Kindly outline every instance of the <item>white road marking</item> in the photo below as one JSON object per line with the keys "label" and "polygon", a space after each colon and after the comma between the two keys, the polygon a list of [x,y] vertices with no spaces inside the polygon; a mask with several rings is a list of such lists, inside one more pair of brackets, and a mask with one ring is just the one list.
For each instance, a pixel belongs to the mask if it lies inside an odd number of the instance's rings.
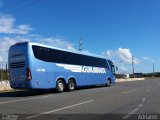
{"label": "white road marking", "polygon": [[128,119],[131,115],[136,113],[139,109],[137,106],[135,109],[134,109],[130,112],[129,113],[129,114],[124,116],[123,119]]}
{"label": "white road marking", "polygon": [[122,118],[123,119],[128,119],[131,115],[136,113],[142,106],[143,108],[143,105],[146,100],[146,98],[144,98],[140,101],[142,102],[134,109]]}
{"label": "white road marking", "polygon": [[[51,96],[53,96],[53,93],[52,95],[48,95],[42,96],[42,95],[37,97],[27,98],[15,100],[8,101],[0,102],[0,106],[2,104],[12,103],[14,102],[18,102],[25,101],[35,99],[48,97]],[[103,88],[96,88],[92,89],[92,91],[98,91],[99,90],[106,89],[102,87]],[[83,90],[86,92],[87,91],[91,91],[91,90],[87,89],[89,90]],[[116,87],[118,86],[114,86],[114,88]],[[16,92],[16,89],[15,90]],[[82,90],[82,92],[83,92],[83,91]]]}
{"label": "white road marking", "polygon": [[53,113],[59,111],[70,108],[82,105],[83,104],[89,103],[94,101],[95,100],[91,100],[87,101],[75,104],[61,108],[49,111],[41,113],[36,115],[31,115],[33,116],[26,117],[26,119],[30,119],[41,116],[42,115]]}
{"label": "white road marking", "polygon": [[147,92],[150,92],[152,88],[152,86],[149,86],[148,90],[147,88]]}
{"label": "white road marking", "polygon": [[144,103],[146,100],[146,98],[143,98],[141,102],[142,103]]}
{"label": "white road marking", "polygon": [[9,101],[1,102],[0,101],[0,105],[3,104],[11,103],[16,102],[27,101],[28,100],[40,98],[46,98],[44,97],[54,96],[52,95],[48,95],[46,96],[42,96],[29,98],[22,99]]}
{"label": "white road marking", "polygon": [[122,92],[124,94],[125,94],[138,91],[140,89],[132,89],[134,90],[130,90]]}
{"label": "white road marking", "polygon": [[143,106],[143,104],[139,104],[138,106],[139,108]]}

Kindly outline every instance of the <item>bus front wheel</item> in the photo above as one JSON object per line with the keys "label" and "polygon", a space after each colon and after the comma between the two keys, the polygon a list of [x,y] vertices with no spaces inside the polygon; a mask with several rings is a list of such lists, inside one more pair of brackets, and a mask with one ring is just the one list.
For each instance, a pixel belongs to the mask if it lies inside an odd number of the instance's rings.
{"label": "bus front wheel", "polygon": [[104,85],[107,87],[111,86],[111,80],[109,79],[107,79],[107,83]]}
{"label": "bus front wheel", "polygon": [[62,93],[60,92],[64,92],[65,88],[65,84],[63,80],[58,80],[57,83],[56,87],[57,91],[57,92]]}
{"label": "bus front wheel", "polygon": [[68,81],[68,90],[71,91],[75,90],[76,85],[75,81],[71,79],[71,80]]}

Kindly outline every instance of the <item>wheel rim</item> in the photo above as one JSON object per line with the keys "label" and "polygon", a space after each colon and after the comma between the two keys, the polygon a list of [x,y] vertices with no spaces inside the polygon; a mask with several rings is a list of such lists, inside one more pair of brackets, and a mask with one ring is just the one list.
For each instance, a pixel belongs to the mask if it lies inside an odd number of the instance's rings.
{"label": "wheel rim", "polygon": [[70,82],[69,87],[71,90],[74,90],[74,86],[75,87],[73,82]]}
{"label": "wheel rim", "polygon": [[110,84],[110,81],[108,79],[107,81],[107,86],[111,85]]}
{"label": "wheel rim", "polygon": [[63,83],[59,82],[61,83],[58,83],[58,87],[59,91],[63,91],[64,90],[64,86]]}

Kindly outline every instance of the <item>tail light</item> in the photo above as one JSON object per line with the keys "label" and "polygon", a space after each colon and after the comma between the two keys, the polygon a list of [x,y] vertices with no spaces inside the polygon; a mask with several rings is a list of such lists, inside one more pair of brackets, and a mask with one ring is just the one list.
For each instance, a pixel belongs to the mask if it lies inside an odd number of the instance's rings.
{"label": "tail light", "polygon": [[27,80],[31,80],[32,78],[31,72],[29,68],[27,68],[26,76]]}

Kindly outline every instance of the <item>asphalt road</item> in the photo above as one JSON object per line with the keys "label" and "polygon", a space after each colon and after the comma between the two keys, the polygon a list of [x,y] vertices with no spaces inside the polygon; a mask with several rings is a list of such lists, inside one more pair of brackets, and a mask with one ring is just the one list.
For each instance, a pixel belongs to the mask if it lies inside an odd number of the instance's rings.
{"label": "asphalt road", "polygon": [[28,91],[26,90],[22,91],[6,92],[0,93],[0,115],[1,113],[0,119],[6,120],[6,118],[15,119],[26,119],[30,120],[35,119],[39,120],[40,119],[51,119],[70,120],[74,119],[79,120],[77,119],[86,120],[99,120],[103,119],[104,120],[108,119],[119,120],[121,119],[126,120],[136,120],[140,119],[145,120],[150,118],[150,120],[160,120],[160,78],[155,79],[150,79],[141,81],[137,81],[118,83],[109,87],[93,87],[81,88],[77,90],[71,92],[57,93],[54,91],[47,91],[43,92],[35,91]]}

